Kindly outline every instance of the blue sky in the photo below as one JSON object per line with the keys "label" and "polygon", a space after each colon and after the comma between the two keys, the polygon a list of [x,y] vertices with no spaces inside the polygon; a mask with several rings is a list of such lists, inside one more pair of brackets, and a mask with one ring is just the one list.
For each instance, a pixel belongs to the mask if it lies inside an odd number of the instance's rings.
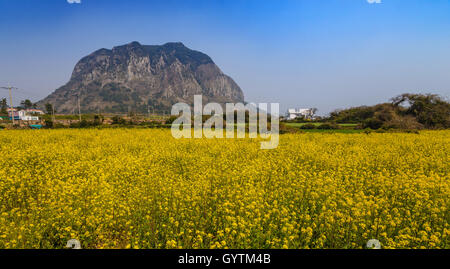
{"label": "blue sky", "polygon": [[[180,41],[190,48],[207,53],[224,72],[232,77],[241,86],[249,102],[280,102],[282,111],[292,107],[317,107],[322,115],[335,109],[365,104],[369,105],[386,101],[393,96],[406,92],[434,92],[448,97],[450,93],[450,0],[382,0],[382,4],[369,4],[367,0],[180,0],[81,0],[81,4],[70,4],[65,0],[0,0],[0,87],[9,82],[23,90],[15,95],[16,103],[28,97],[35,101],[44,97],[67,82],[77,61],[86,55],[100,48],[109,48],[135,41],[145,44],[163,44],[167,42]],[[0,97],[6,97],[6,92],[0,89]]]}

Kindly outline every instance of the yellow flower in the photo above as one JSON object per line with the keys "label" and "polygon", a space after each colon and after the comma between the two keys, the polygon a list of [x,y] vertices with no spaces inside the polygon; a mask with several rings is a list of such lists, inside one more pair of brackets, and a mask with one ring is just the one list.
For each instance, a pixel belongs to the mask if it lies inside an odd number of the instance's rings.
{"label": "yellow flower", "polygon": [[450,170],[448,155],[450,151],[450,130],[424,131],[419,134],[395,133],[352,134],[314,133],[282,134],[279,148],[269,151],[260,150],[258,141],[247,139],[186,139],[176,140],[172,138],[170,130],[146,129],[31,130],[0,131],[0,198],[0,248],[64,248],[68,239],[77,239],[86,248],[293,248],[362,248],[370,238],[379,240],[384,248],[448,248],[450,227],[447,219],[450,193]]}

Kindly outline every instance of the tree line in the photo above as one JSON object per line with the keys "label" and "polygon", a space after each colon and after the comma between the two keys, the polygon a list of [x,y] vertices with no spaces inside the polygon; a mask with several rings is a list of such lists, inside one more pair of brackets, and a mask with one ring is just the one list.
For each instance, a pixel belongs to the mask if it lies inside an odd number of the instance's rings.
{"label": "tree line", "polygon": [[[17,107],[19,110],[24,109],[36,109],[38,104],[34,103],[28,99],[25,100],[22,100],[19,107]],[[0,114],[8,114],[8,111],[9,105],[6,98],[2,98],[0,102]]]}
{"label": "tree line", "polygon": [[389,103],[385,103],[372,106],[361,106],[332,112],[326,120],[331,122],[340,123],[355,123],[359,124],[364,128],[378,129],[382,128],[387,129],[443,129],[450,128],[450,103],[441,96],[434,94],[402,94],[391,99]]}

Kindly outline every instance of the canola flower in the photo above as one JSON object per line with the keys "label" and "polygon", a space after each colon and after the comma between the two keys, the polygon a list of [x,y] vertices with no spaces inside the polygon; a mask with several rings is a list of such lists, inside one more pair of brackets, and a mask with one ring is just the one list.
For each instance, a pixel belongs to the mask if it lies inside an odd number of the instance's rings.
{"label": "canola flower", "polygon": [[64,248],[69,239],[79,239],[83,248],[292,248],[364,248],[369,239],[379,239],[383,248],[449,248],[450,221],[450,182],[449,173],[450,131],[428,131],[417,134],[315,134],[311,133],[281,135],[279,148],[272,150],[261,150],[259,141],[250,139],[188,139],[174,140],[168,130],[105,129],[101,130],[80,130],[0,131],[0,248]]}

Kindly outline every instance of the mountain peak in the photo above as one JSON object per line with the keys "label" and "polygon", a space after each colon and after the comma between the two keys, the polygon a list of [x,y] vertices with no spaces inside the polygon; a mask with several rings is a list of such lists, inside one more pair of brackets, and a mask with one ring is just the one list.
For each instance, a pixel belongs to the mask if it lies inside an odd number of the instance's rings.
{"label": "mountain peak", "polygon": [[81,59],[76,65],[69,82],[40,102],[41,106],[51,102],[60,113],[70,113],[76,109],[77,95],[80,95],[81,109],[84,113],[93,112],[100,110],[104,112],[126,112],[131,108],[138,112],[148,111],[149,106],[156,110],[169,112],[172,105],[179,102],[192,103],[194,94],[202,94],[208,102],[226,103],[231,102],[244,102],[244,95],[238,85],[229,77],[222,73],[209,56],[201,52],[189,49],[182,42],[170,42],[163,45],[143,45],[135,41],[124,45],[117,46],[112,49],[101,49]]}
{"label": "mountain peak", "polygon": [[142,46],[139,42],[135,41],[134,41],[130,43],[126,46],[135,47],[141,47]]}
{"label": "mountain peak", "polygon": [[167,47],[179,47],[186,48],[184,44],[181,42],[170,42],[166,43],[162,46]]}
{"label": "mountain peak", "polygon": [[123,45],[113,47],[113,49],[111,50],[115,51],[123,49],[132,49],[144,47],[139,43],[140,42],[134,41],[133,42]]}

